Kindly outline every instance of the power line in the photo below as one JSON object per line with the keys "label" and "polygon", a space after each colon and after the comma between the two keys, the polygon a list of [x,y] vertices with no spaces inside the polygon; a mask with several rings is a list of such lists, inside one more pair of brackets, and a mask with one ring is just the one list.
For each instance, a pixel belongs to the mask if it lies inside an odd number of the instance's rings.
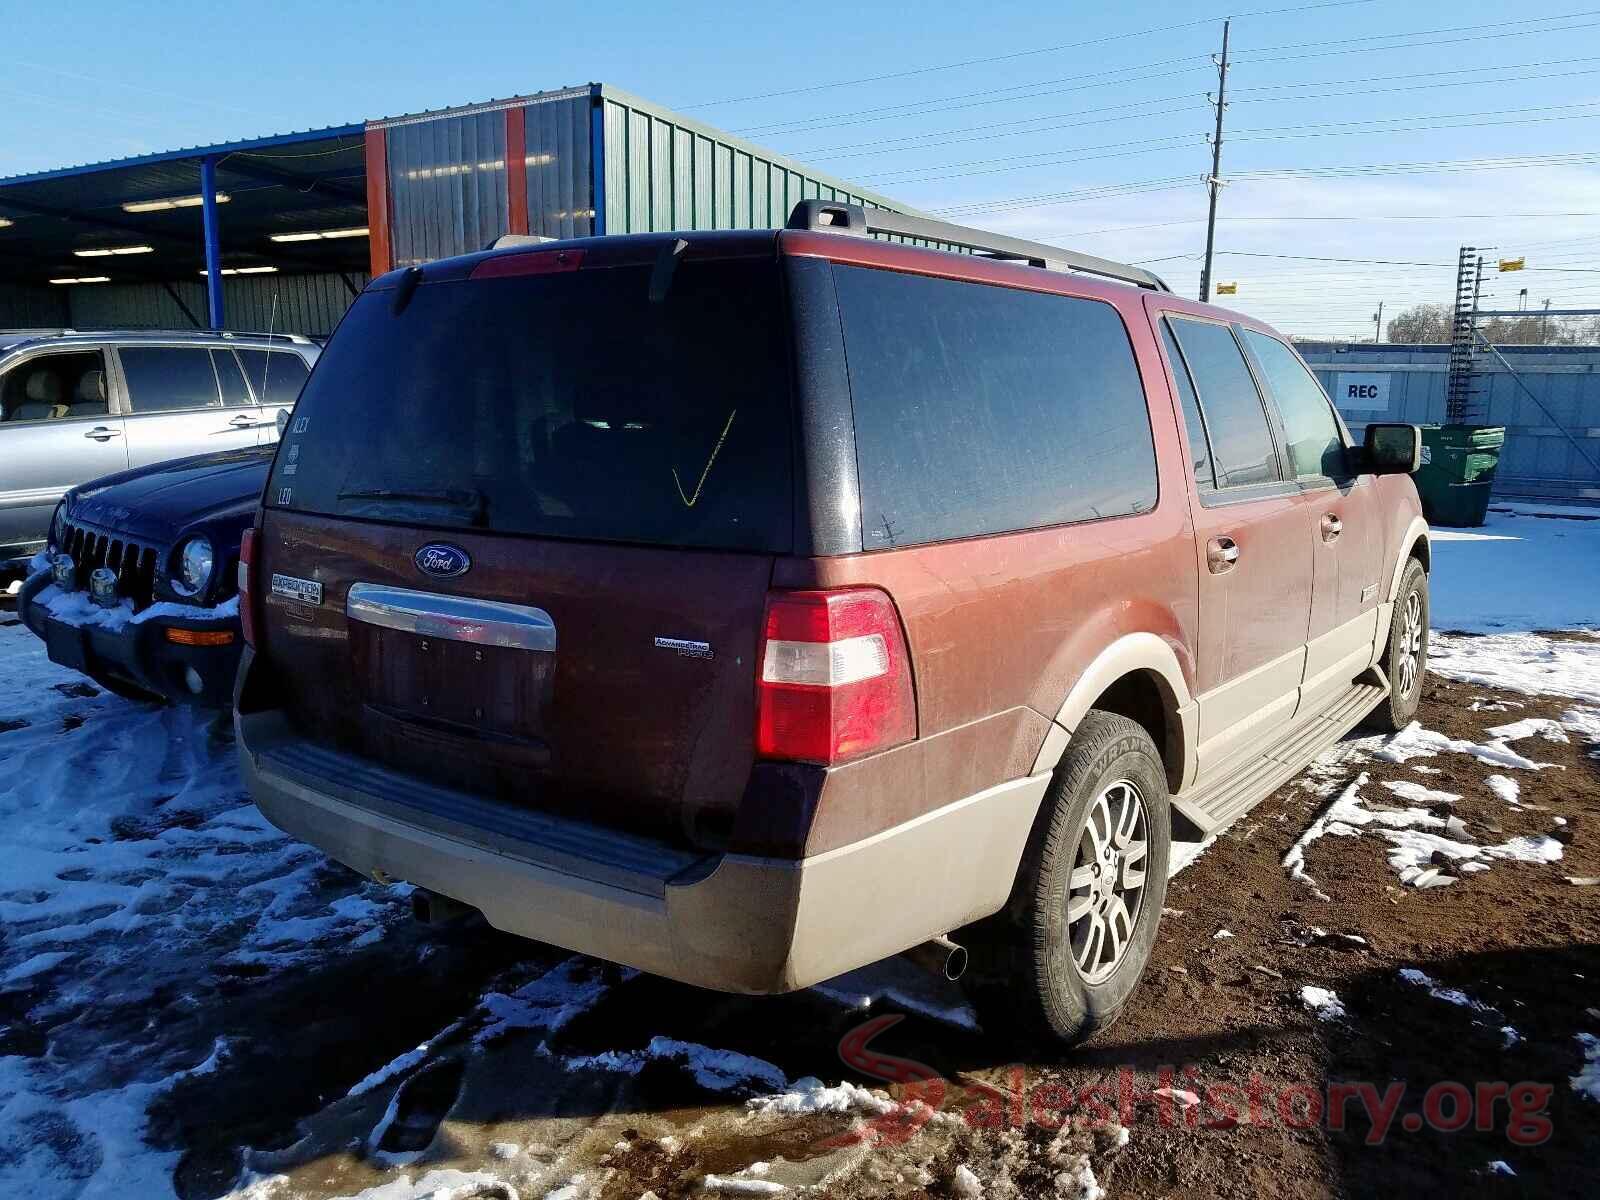
{"label": "power line", "polygon": [[[1227,18],[1231,14],[1221,14],[1188,21],[1106,36],[1079,42],[1039,47],[832,82],[680,105],[684,110],[830,91],[840,88],[889,81],[1061,52],[1067,50],[1084,49],[1111,43],[1202,26]],[[1323,3],[1258,10],[1231,16],[1238,17],[1268,16],[1371,4],[1377,0],[1330,0]]]}
{"label": "power line", "polygon": [[[1546,123],[1595,117],[1595,112],[1571,113],[1573,109],[1593,110],[1600,106],[1600,99],[1580,103],[1449,114],[1421,114],[1416,116],[1290,126],[1248,128],[1234,131],[1230,136],[1239,141],[1280,141],[1343,136],[1369,136],[1377,134],[1425,132],[1469,126],[1474,128]],[[997,174],[1062,165],[1086,160],[1077,156],[1085,152],[1143,147],[1146,152],[1181,148],[1191,135],[1178,135],[995,158],[938,164],[868,176],[865,181],[880,186],[936,182],[987,174]],[[1567,112],[1569,116],[1524,118],[1500,121],[1486,121],[1481,118],[1510,114]],[[923,177],[916,172],[967,167],[982,168],[997,162],[1005,165]],[[1403,122],[1434,122],[1429,124],[1407,124]]]}
{"label": "power line", "polygon": [[[1171,108],[1037,128],[1010,128],[1122,110],[1185,101],[1201,102],[1199,93],[1185,93],[1022,119],[825,147],[801,147],[792,152],[805,157],[828,156],[837,160],[1021,136],[1101,124],[1168,116],[1187,112],[1188,108]],[[1359,84],[1425,77],[1413,73],[1295,84],[1269,85],[1235,90],[1233,103],[1250,105],[1292,103],[1437,89],[1507,84],[1600,74],[1600,67],[1586,70],[1416,84],[1387,88],[1354,87]],[[1294,87],[1349,85],[1355,90],[1287,96],[1238,97],[1252,92]],[[1598,57],[1570,60],[1574,62],[1600,62]],[[1496,70],[1502,68],[1469,68],[1473,70]],[[1461,74],[1460,70],[1433,74]]]}
{"label": "power line", "polygon": [[[1372,265],[1389,265],[1431,267],[1445,267],[1454,265],[1411,260],[1388,260],[1302,255],[1232,250],[1218,251],[1230,256],[1304,261],[1346,263]],[[1572,268],[1554,267],[1550,268],[1524,267],[1524,271],[1544,271],[1589,274],[1600,274],[1600,268]]]}
{"label": "power line", "polygon": [[[917,115],[954,111],[1041,96],[1066,94],[1121,84],[1136,83],[1188,74],[1208,69],[1207,55],[1192,54],[1178,58],[1128,66],[1005,88],[986,88],[950,96],[863,109],[765,125],[735,128],[732,132],[750,136],[768,137],[781,134],[813,132],[896,119],[913,110]],[[1177,63],[1192,63],[1179,69],[1159,71],[1151,69],[1170,66]],[[1137,71],[1149,72],[1125,78],[1106,78]]]}
{"label": "power line", "polygon": [[[1076,91],[1131,80],[1079,83],[1074,86],[1045,91],[1054,85],[1189,62],[1198,56],[1191,55],[1155,62],[1027,84],[977,90],[953,96],[880,107],[874,110],[881,115],[862,115],[862,109],[793,121],[741,128],[734,132],[765,136],[874,122],[891,118],[911,109],[921,113],[950,111],[1030,97]],[[1588,28],[1600,21],[1586,24],[1489,34],[1468,38],[1416,41],[1394,46],[1355,46],[1339,50],[1320,49],[1305,55],[1257,59],[1252,64],[1297,61],[1303,58],[1370,53],[1396,49],[1410,49],[1516,36],[1529,36]],[[1502,30],[1509,26],[1543,23],[1596,15],[1600,10],[1588,10],[1559,17],[1535,18],[1377,36],[1388,38],[1424,37],[1434,33],[1479,30]],[[1254,53],[1270,50],[1323,47],[1330,45],[1326,39],[1262,48]],[[1189,73],[1204,68],[1197,66],[1140,76],[1138,81]],[[952,100],[972,100],[968,103],[942,108],[929,107]]]}
{"label": "power line", "polygon": [[[1235,173],[1234,181],[1307,177],[1375,177],[1406,174],[1446,174],[1570,165],[1591,165],[1600,161],[1600,151],[1578,152],[1529,156],[1414,162],[1351,164],[1317,167],[1265,169]],[[1096,197],[1074,191],[1008,198],[941,207],[934,212],[964,212],[1005,211],[1047,205],[1073,203]],[[1174,177],[1166,181],[1149,181],[1125,186],[1134,190],[1160,190],[1188,177]]]}
{"label": "power line", "polygon": [[1425,40],[1381,46],[1373,46],[1334,50],[1315,50],[1300,54],[1247,60],[1244,65],[1254,66],[1264,64],[1294,62],[1326,57],[1464,44],[1489,40],[1500,41],[1508,38],[1532,36],[1589,29],[1600,23],[1596,21],[1588,21],[1564,26],[1476,35],[1467,37]]}
{"label": "power line", "polygon": [[[1009,126],[1072,118],[1186,100],[1196,103],[1204,101],[1201,93],[1186,93],[1115,105],[1109,105],[1040,117],[963,128],[831,147],[798,149],[793,153],[810,157],[826,155],[834,159],[855,158],[902,151],[928,149],[974,141],[989,141],[996,137],[1028,136],[1060,129],[1076,129],[1084,126],[1174,115],[1189,111],[1189,108],[1173,108],[1128,114],[1037,129],[1019,129],[1004,133],[998,131]],[[955,137],[942,141],[928,141],[922,146],[890,146],[889,143],[931,139],[952,133],[972,133],[971,137]]]}
{"label": "power line", "polygon": [[[1331,46],[1348,45],[1451,33],[1474,32],[1537,24],[1547,25],[1554,22],[1573,20],[1600,15],[1600,8],[1539,17],[1532,17],[1477,24],[1381,34],[1371,34],[1339,39],[1322,39],[1322,43]],[[1239,54],[1244,55],[1302,48],[1309,43],[1298,42],[1241,50]]]}
{"label": "power line", "polygon": [[[1559,218],[1587,218],[1600,217],[1600,212],[1523,212],[1515,213],[1395,214],[1344,215],[1323,215],[1301,214],[1218,216],[1218,222],[1355,222],[1380,221],[1489,220],[1525,220]],[[1201,224],[1206,218],[1188,219],[1030,235],[1038,239],[1079,237]],[[1521,249],[1533,249],[1541,243],[1519,244]],[[1592,238],[1578,238],[1573,241],[1600,240],[1600,234]],[[1562,243],[1544,243],[1551,246]]]}
{"label": "power line", "polygon": [[[1302,88],[1352,85],[1422,79],[1435,79],[1445,76],[1563,66],[1600,61],[1600,56],[1584,56],[1576,58],[1552,60],[1546,59],[1514,64],[1500,64],[1456,68],[1427,72],[1413,72],[1331,80],[1294,81],[1275,84],[1263,84],[1240,89],[1241,94]],[[1522,79],[1487,79],[1456,82],[1443,82],[1418,85],[1418,88],[1449,87],[1501,82],[1518,82]],[[1563,73],[1526,77],[1532,79],[1566,77]],[[1362,94],[1367,94],[1371,89],[1363,89]]]}

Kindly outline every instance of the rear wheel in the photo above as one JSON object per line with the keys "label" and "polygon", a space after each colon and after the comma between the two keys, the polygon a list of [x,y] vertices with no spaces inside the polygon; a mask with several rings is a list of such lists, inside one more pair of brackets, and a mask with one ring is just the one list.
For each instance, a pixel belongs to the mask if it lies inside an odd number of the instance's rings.
{"label": "rear wheel", "polygon": [[1427,574],[1417,560],[1410,559],[1404,572],[1392,615],[1388,643],[1382,662],[1390,683],[1390,695],[1369,716],[1367,723],[1380,730],[1396,732],[1410,724],[1419,708],[1426,662],[1429,633],[1429,603]]}
{"label": "rear wheel", "polygon": [[1048,791],[1008,908],[974,929],[970,993],[987,1030],[1073,1045],[1115,1022],[1148,963],[1164,901],[1170,848],[1170,815],[1163,764],[1147,732],[1135,722],[1114,714],[1091,710],[1078,729]]}

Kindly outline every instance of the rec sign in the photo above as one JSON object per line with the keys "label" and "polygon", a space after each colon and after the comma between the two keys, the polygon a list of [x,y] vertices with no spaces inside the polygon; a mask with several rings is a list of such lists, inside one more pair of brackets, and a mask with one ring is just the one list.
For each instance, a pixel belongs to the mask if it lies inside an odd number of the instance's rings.
{"label": "rec sign", "polygon": [[1358,373],[1339,373],[1336,377],[1337,385],[1335,395],[1336,408],[1365,411],[1388,411],[1391,375],[1381,372],[1362,372]]}

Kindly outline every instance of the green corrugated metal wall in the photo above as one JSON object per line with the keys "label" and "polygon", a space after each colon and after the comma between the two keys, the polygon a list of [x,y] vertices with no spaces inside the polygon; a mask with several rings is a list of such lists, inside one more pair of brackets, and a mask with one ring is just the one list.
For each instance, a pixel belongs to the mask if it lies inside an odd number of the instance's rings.
{"label": "green corrugated metal wall", "polygon": [[60,327],[68,324],[67,288],[0,283],[0,328],[23,328]]}
{"label": "green corrugated metal wall", "polygon": [[[339,274],[277,274],[223,279],[229,329],[286,332],[320,336],[331,332],[354,297]],[[134,328],[188,329],[194,327],[190,313],[203,322],[206,310],[204,283],[185,280],[171,285],[189,309],[188,314],[159,283],[87,285],[58,289],[68,294],[68,311],[64,323],[81,329]],[[364,273],[351,272],[349,281],[359,290],[370,278]]]}
{"label": "green corrugated metal wall", "polygon": [[503,136],[516,130],[507,114],[522,110],[529,232],[561,237],[681,230],[782,227],[799,200],[820,198],[906,212],[914,210],[610,86],[593,84],[371,123],[369,129],[385,131],[393,265],[407,265],[480,249],[511,226],[506,159],[519,148],[503,145]]}
{"label": "green corrugated metal wall", "polygon": [[862,204],[904,212],[906,207],[687,118],[606,85],[599,85],[604,130],[604,232],[610,234],[688,229],[783,227],[798,200],[817,198]]}

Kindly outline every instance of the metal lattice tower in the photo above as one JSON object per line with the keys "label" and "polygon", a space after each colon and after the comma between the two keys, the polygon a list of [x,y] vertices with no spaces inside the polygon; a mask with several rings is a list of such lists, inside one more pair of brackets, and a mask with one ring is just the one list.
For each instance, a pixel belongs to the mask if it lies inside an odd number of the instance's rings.
{"label": "metal lattice tower", "polygon": [[1451,332],[1446,400],[1446,420],[1451,423],[1464,423],[1473,415],[1475,388],[1474,371],[1477,313],[1482,282],[1483,260],[1476,247],[1464,246],[1460,250]]}

